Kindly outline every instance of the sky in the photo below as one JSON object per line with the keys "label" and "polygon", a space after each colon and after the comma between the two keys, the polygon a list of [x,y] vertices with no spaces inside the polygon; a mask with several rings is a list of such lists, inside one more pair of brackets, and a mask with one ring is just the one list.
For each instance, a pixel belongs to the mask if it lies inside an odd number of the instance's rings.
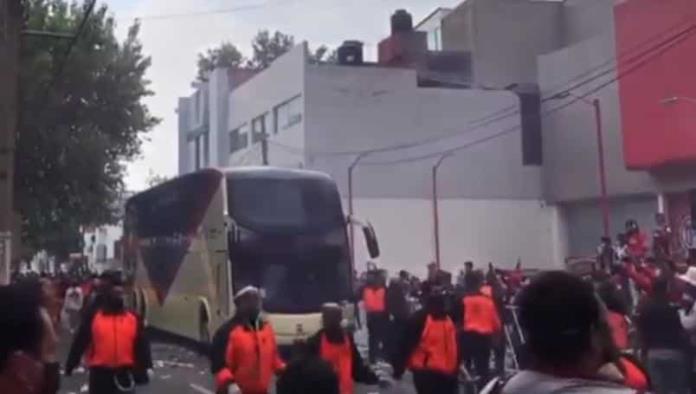
{"label": "sky", "polygon": [[390,34],[389,17],[396,9],[403,8],[411,12],[416,24],[437,7],[452,7],[463,0],[100,0],[99,4],[107,4],[117,21],[117,34],[122,40],[135,18],[139,18],[142,24],[140,37],[146,54],[153,60],[147,76],[154,95],[145,99],[150,111],[163,121],[144,138],[142,157],[127,166],[126,188],[136,191],[146,188],[148,177],[152,174],[172,177],[177,171],[177,117],[175,110],[178,97],[191,95],[191,83],[195,78],[197,54],[224,41],[232,42],[246,55],[251,53],[250,43],[254,35],[261,29],[278,30],[294,36],[296,42],[307,41],[312,49],[323,44],[333,48],[349,38],[364,41],[366,59],[376,59],[376,44]]}

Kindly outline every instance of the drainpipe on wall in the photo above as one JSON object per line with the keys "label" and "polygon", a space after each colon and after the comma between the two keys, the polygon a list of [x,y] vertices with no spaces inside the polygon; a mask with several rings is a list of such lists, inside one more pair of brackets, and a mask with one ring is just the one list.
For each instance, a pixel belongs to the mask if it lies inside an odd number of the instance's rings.
{"label": "drainpipe on wall", "polygon": [[447,152],[440,157],[432,168],[432,193],[433,215],[434,246],[435,252],[435,260],[438,270],[441,268],[440,241],[439,221],[438,188],[437,177],[438,171],[444,160],[452,155],[452,152]]}

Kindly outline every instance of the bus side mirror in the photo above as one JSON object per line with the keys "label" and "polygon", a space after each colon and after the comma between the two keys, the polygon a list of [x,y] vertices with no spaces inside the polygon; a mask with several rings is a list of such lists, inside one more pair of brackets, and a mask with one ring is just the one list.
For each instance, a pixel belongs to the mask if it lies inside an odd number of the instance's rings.
{"label": "bus side mirror", "polygon": [[379,245],[375,231],[373,227],[369,222],[362,227],[365,240],[369,255],[372,259],[380,257],[380,250]]}

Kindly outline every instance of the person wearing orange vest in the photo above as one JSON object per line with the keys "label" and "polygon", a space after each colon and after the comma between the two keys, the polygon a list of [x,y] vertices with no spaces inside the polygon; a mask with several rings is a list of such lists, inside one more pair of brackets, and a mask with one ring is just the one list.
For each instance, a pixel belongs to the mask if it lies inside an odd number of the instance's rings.
{"label": "person wearing orange vest", "polygon": [[413,374],[413,381],[418,394],[454,394],[458,392],[458,376],[460,360],[460,354],[456,327],[449,315],[449,308],[448,304],[449,296],[441,287],[432,287],[426,299],[425,308],[418,311],[409,319],[405,332],[398,350],[393,359],[393,374],[395,379],[401,379],[407,367]]}
{"label": "person wearing orange vest", "polygon": [[467,288],[469,290],[462,299],[460,307],[461,317],[456,320],[461,320],[461,336],[462,352],[465,356],[468,365],[474,368],[479,378],[479,382],[483,385],[489,380],[490,370],[490,358],[493,347],[501,338],[502,326],[498,310],[492,296],[487,295],[482,291],[483,275],[479,270],[468,276]]}
{"label": "person wearing orange vest", "polygon": [[378,357],[384,357],[385,340],[384,336],[388,325],[388,316],[386,308],[386,288],[378,271],[372,271],[368,273],[366,286],[362,290],[362,299],[367,318],[369,362],[372,364],[376,363]]}
{"label": "person wearing orange vest", "polygon": [[119,394],[125,392],[134,392],[136,384],[144,383],[148,380],[146,371],[152,368],[150,348],[145,333],[143,323],[139,316],[125,308],[123,283],[117,273],[113,273],[105,285],[102,302],[92,315],[83,321],[73,341],[65,367],[65,376],[70,376],[75,367],[79,364],[81,358],[86,352],[86,362],[89,368],[89,394]]}
{"label": "person wearing orange vest", "polygon": [[217,393],[239,390],[243,394],[264,394],[268,392],[274,375],[282,372],[285,366],[279,355],[273,329],[269,323],[264,321],[259,317],[261,301],[258,289],[252,286],[247,286],[239,291],[234,298],[236,309],[236,315],[216,333],[211,349],[211,364],[215,378]]}
{"label": "person wearing orange vest", "polygon": [[319,357],[331,365],[339,380],[340,394],[354,394],[354,382],[372,385],[380,383],[379,378],[369,367],[365,365],[360,354],[357,349],[352,334],[348,332],[341,326],[342,317],[342,310],[338,304],[330,303],[322,305],[322,324],[323,328],[307,340],[308,347],[310,354]]}

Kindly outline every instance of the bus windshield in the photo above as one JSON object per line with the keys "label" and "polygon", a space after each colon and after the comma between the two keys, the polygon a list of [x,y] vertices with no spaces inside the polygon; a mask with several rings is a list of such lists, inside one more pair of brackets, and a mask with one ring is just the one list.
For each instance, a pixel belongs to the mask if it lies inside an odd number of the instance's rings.
{"label": "bus windshield", "polygon": [[288,235],[274,236],[256,236],[242,241],[230,250],[234,289],[240,289],[248,285],[257,286],[265,291],[264,310],[270,313],[303,313],[316,312],[324,302],[336,302],[350,298],[350,267],[344,227],[337,227],[327,233],[312,237]]}
{"label": "bus windshield", "polygon": [[230,175],[228,179],[229,215],[240,228],[241,236],[230,248],[233,283],[235,290],[251,284],[265,290],[264,309],[270,313],[305,313],[318,311],[323,302],[335,302],[350,298],[350,265],[345,222],[337,189],[333,182],[324,178],[309,176],[297,176],[285,172],[281,174],[255,174],[238,173]]}
{"label": "bus windshield", "polygon": [[239,225],[250,230],[268,233],[286,232],[303,233],[322,231],[343,223],[344,221],[340,203],[340,198],[334,185],[330,182],[318,179],[280,179],[240,177],[228,180],[228,192],[230,216]]}

